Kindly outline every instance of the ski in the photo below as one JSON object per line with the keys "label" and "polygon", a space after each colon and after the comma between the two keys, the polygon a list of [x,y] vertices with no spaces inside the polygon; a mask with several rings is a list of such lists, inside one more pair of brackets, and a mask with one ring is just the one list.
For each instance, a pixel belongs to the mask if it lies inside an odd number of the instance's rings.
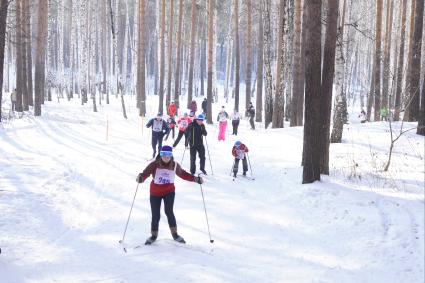
{"label": "ski", "polygon": [[144,248],[149,249],[149,247],[156,248],[163,248],[171,245],[177,247],[185,249],[203,253],[208,254],[212,254],[213,250],[213,249],[210,250],[200,247],[189,244],[184,243],[173,240],[165,239],[160,239],[149,245],[144,245],[140,244],[133,247],[132,250],[140,250]]}

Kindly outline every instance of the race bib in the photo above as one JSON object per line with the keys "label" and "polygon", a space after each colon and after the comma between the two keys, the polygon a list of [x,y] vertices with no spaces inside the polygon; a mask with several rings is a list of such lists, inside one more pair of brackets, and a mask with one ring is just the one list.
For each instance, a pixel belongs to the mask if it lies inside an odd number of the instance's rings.
{"label": "race bib", "polygon": [[156,171],[154,181],[154,183],[160,185],[174,183],[175,174],[173,170],[158,168]]}
{"label": "race bib", "polygon": [[239,159],[244,159],[245,155],[245,152],[242,150],[236,150],[236,157]]}
{"label": "race bib", "polygon": [[153,123],[153,127],[152,125],[153,131],[158,132],[162,131],[162,120],[158,121],[155,119]]}
{"label": "race bib", "polygon": [[180,122],[180,127],[184,129],[188,126],[188,121],[187,120],[183,120],[181,121]]}

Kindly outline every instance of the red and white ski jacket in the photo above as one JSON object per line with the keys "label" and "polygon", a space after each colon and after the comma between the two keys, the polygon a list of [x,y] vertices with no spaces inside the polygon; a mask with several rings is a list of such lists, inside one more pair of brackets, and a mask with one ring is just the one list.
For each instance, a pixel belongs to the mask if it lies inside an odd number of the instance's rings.
{"label": "red and white ski jacket", "polygon": [[178,119],[177,123],[179,126],[179,131],[184,132],[185,132],[188,126],[192,121],[193,120],[189,117],[182,117]]}
{"label": "red and white ski jacket", "polygon": [[195,182],[195,177],[183,169],[182,169],[180,165],[172,159],[169,163],[164,163],[159,156],[155,161],[151,162],[141,173],[143,178],[142,181],[145,181],[148,177],[152,175],[152,180],[150,184],[150,196],[157,196],[161,197],[175,191],[174,180],[176,175],[185,180]]}
{"label": "red and white ski jacket", "polygon": [[245,157],[245,153],[248,153],[249,151],[246,145],[242,143],[241,144],[239,147],[233,146],[232,151],[232,155],[236,158],[240,159],[244,159]]}

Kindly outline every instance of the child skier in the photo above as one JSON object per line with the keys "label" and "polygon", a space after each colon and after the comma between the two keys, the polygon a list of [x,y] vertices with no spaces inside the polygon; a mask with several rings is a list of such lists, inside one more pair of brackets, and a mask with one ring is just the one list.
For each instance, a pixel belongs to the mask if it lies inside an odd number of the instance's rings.
{"label": "child skier", "polygon": [[177,122],[179,128],[179,132],[177,137],[173,145],[173,149],[174,148],[176,147],[183,136],[184,134],[185,138],[185,144],[186,148],[188,146],[187,135],[187,128],[192,121],[193,120],[189,117],[188,117],[187,113],[184,113],[183,117],[179,118]]}
{"label": "child skier", "polygon": [[228,113],[225,110],[223,105],[221,110],[217,117],[217,121],[219,122],[219,128],[218,141],[223,140],[224,142],[225,138],[226,131],[227,125],[227,120],[229,117]]}
{"label": "child skier", "polygon": [[167,124],[162,118],[162,114],[158,113],[156,117],[157,118],[152,118],[146,125],[147,128],[152,127],[152,139],[151,141],[153,150],[153,154],[152,158],[154,158],[156,154],[156,146],[158,143],[158,151],[162,146],[162,142],[164,134],[168,133],[168,128]]}
{"label": "child skier", "polygon": [[157,239],[160,216],[161,201],[164,200],[164,210],[167,217],[171,233],[174,240],[181,243],[185,243],[185,240],[177,232],[177,228],[176,219],[173,210],[175,195],[175,191],[174,180],[176,175],[187,181],[197,182],[199,184],[203,184],[203,179],[200,177],[193,176],[183,169],[173,158],[172,148],[169,146],[163,146],[158,157],[145,168],[142,173],[139,174],[136,180],[139,183],[143,183],[151,174],[153,179],[150,184],[150,201],[152,217],[151,222],[151,236],[146,240],[145,245],[150,245]]}
{"label": "child skier", "polygon": [[237,135],[238,129],[239,124],[241,119],[242,119],[241,115],[235,108],[234,111],[231,116],[232,124],[232,135]]}
{"label": "child skier", "polygon": [[232,149],[232,155],[235,157],[233,169],[233,176],[235,179],[238,171],[239,161],[240,160],[242,160],[243,168],[243,176],[246,176],[246,171],[247,173],[248,169],[246,154],[250,150],[248,150],[247,146],[239,141],[236,141]]}

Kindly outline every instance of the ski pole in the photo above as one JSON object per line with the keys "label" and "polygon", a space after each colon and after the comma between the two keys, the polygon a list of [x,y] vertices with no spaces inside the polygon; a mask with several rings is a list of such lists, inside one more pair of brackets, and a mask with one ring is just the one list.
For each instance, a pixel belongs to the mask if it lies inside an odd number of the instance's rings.
{"label": "ski pole", "polygon": [[[136,189],[132,203],[128,218],[126,224],[122,239],[118,242],[121,244],[123,244],[125,237],[128,225],[132,211],[135,200],[137,194],[138,188],[140,183],[138,183],[136,187]],[[123,249],[126,253],[127,251],[125,247],[124,246]]]}
{"label": "ski pole", "polygon": [[[210,242],[211,243],[215,242],[214,241],[211,237],[211,235],[209,225],[207,213],[206,208],[204,196],[203,191],[202,184],[199,184],[201,189],[201,193],[203,201],[203,203],[206,219],[208,231]],[[201,174],[202,176],[202,174],[201,172],[199,175],[198,173],[198,177],[199,179]]]}
{"label": "ski pole", "polygon": [[230,172],[229,176],[231,176],[234,169],[235,163],[235,161],[234,161],[232,166]]}
{"label": "ski pole", "polygon": [[186,149],[186,145],[181,159],[181,163],[180,164],[184,163],[183,162],[184,157]]}
{"label": "ski pole", "polygon": [[210,166],[212,174],[213,175],[214,175],[212,167],[211,160],[210,156],[209,149],[206,137],[205,140],[207,148],[209,159]]}
{"label": "ski pole", "polygon": [[253,177],[253,173],[251,164],[250,160],[249,155],[250,154],[246,153],[249,165],[251,173],[251,177]]}

